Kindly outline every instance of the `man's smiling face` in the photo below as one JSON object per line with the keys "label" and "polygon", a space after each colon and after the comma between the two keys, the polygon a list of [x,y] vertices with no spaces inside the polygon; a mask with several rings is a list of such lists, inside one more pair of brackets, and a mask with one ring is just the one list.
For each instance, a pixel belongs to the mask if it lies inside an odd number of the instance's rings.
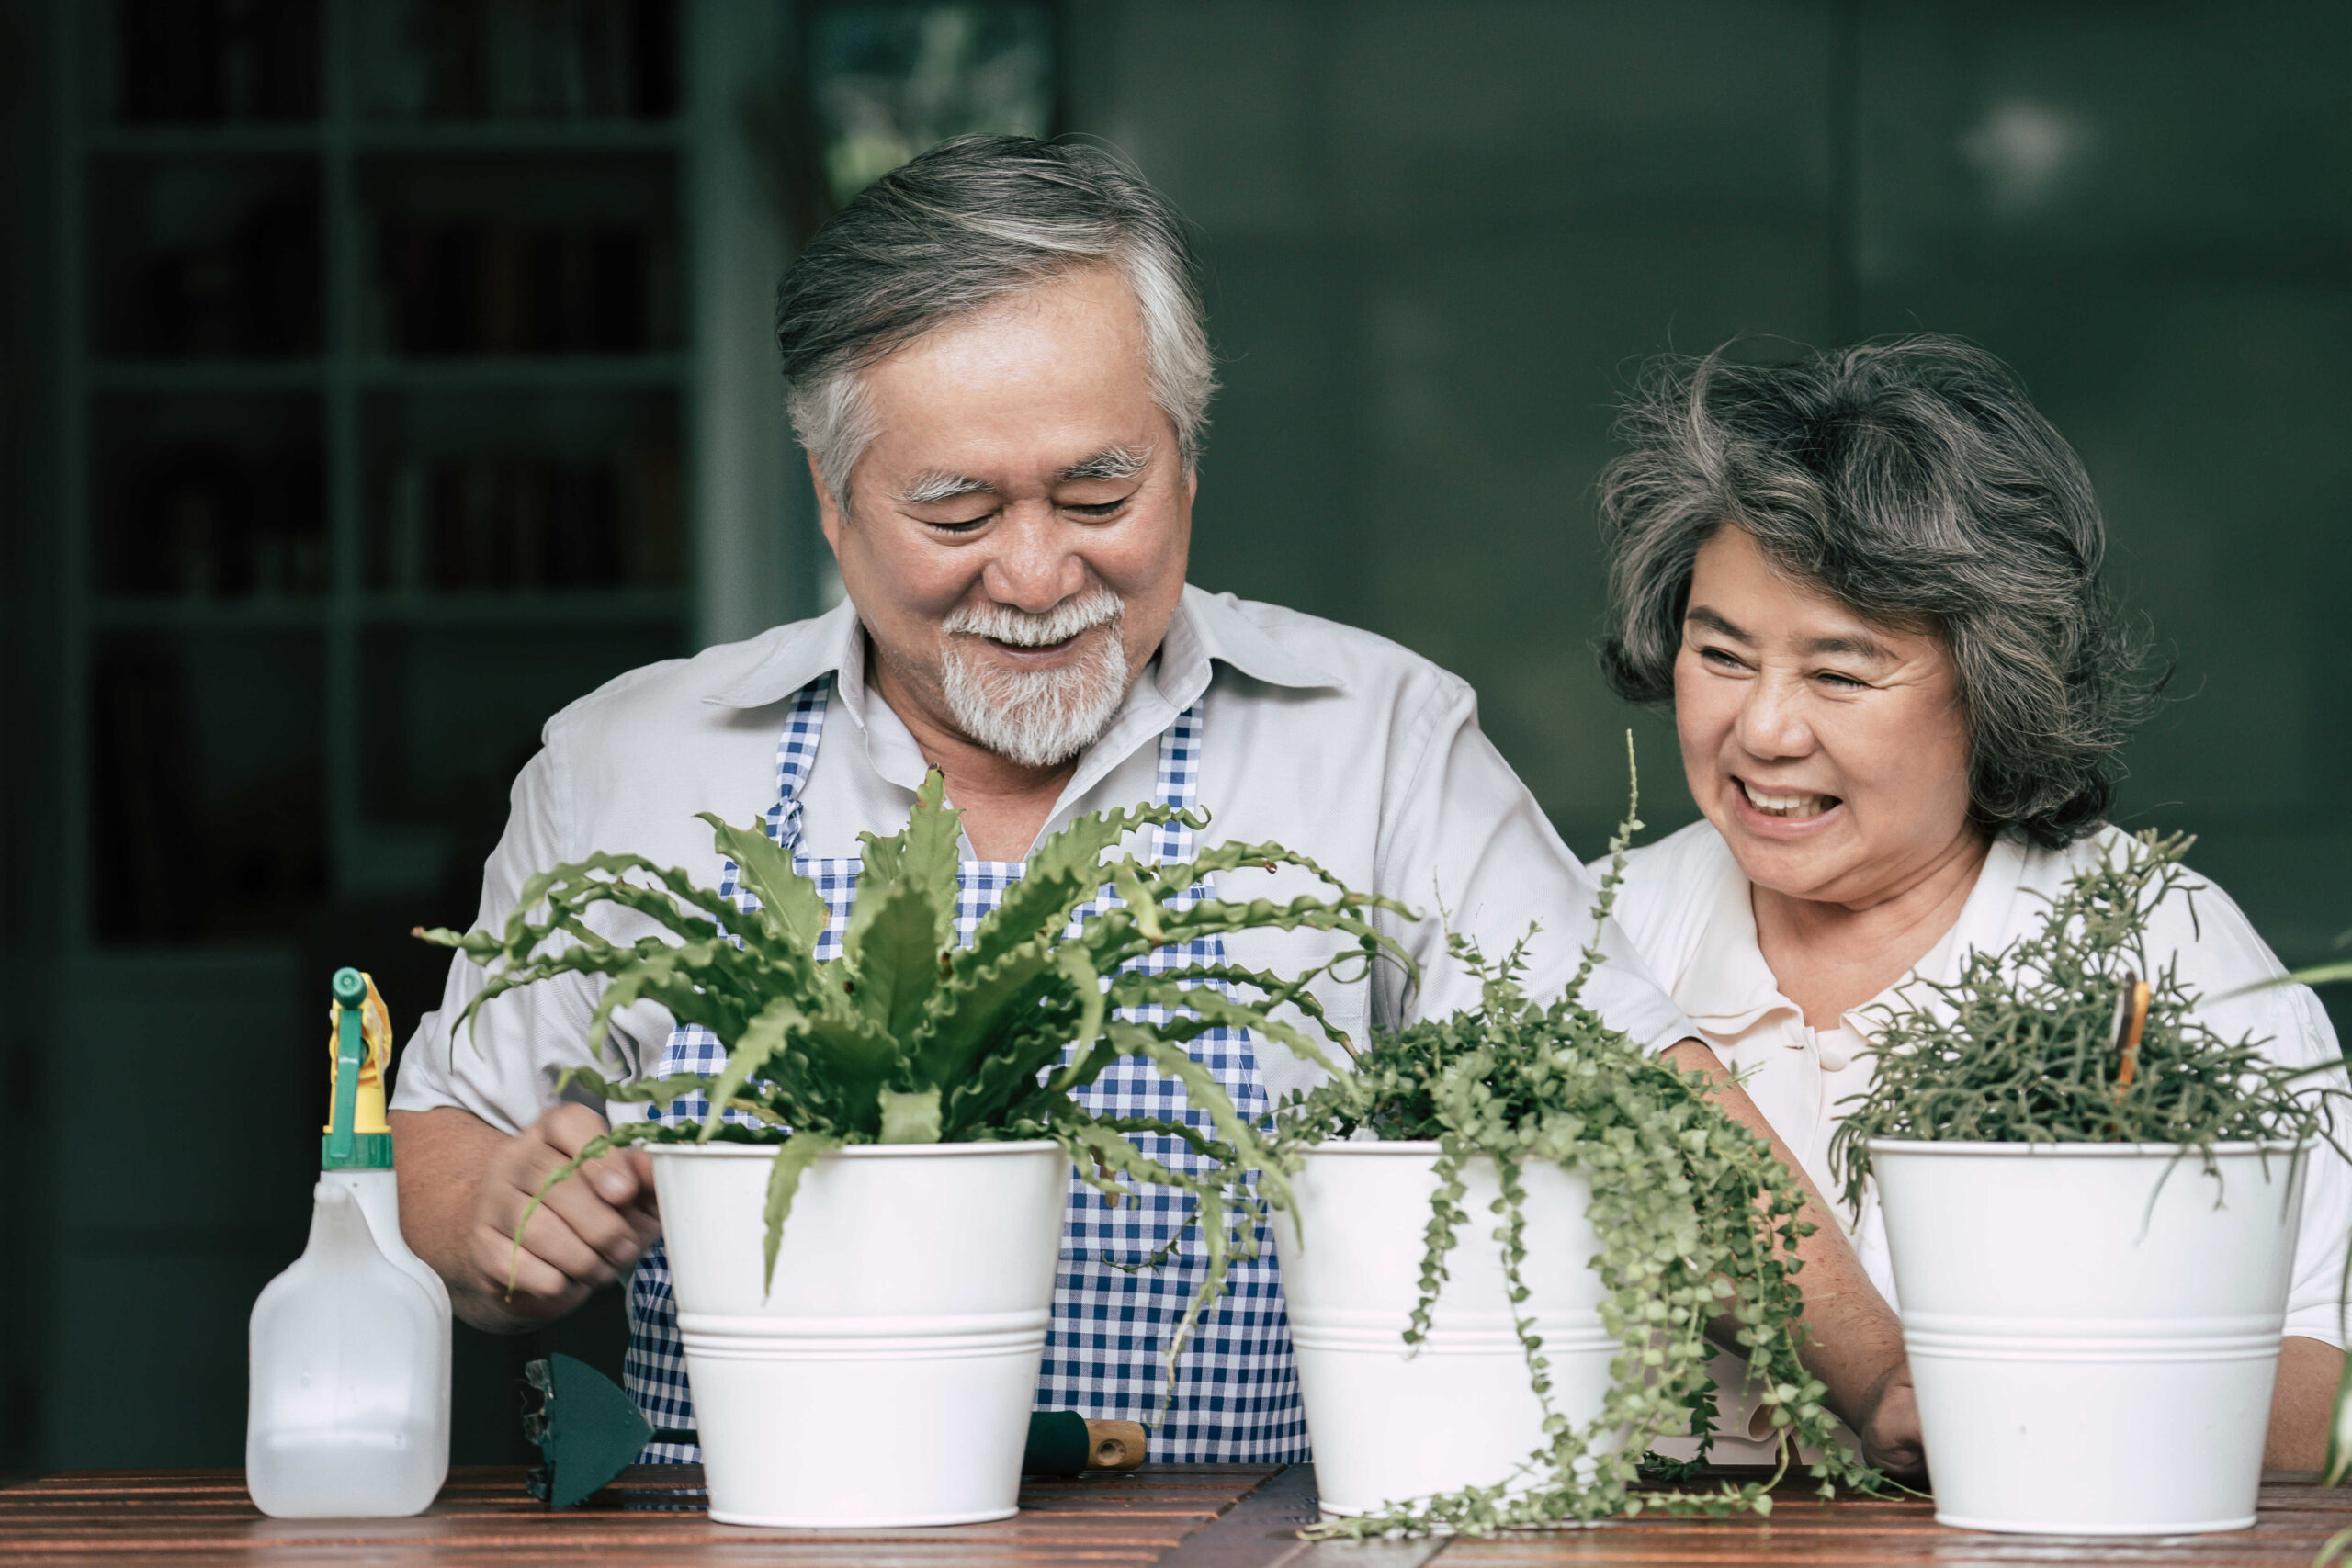
{"label": "man's smiling face", "polygon": [[819,484],[824,530],[878,658],[877,683],[890,701],[911,700],[934,720],[1025,766],[1057,766],[1094,740],[1165,634],[1184,586],[1194,479],[1184,471],[1173,423],[1152,399],[1141,310],[1118,273],[1095,266],[1048,282],[918,339],[862,372],[877,433],[850,474],[848,512]]}

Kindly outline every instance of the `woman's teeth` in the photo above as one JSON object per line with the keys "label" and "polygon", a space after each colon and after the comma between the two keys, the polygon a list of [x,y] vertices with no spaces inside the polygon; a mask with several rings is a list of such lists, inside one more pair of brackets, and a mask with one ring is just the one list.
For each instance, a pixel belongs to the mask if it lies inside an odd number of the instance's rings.
{"label": "woman's teeth", "polygon": [[1818,816],[1837,803],[1838,797],[1819,794],[1804,793],[1776,794],[1760,791],[1743,780],[1740,786],[1748,803],[1762,814],[1781,818],[1802,818]]}

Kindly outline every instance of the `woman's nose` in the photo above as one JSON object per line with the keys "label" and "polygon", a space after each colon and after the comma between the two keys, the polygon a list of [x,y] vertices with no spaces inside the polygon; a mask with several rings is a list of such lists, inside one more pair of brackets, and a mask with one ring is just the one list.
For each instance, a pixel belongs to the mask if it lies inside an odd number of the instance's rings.
{"label": "woman's nose", "polygon": [[982,588],[995,602],[1033,613],[1044,613],[1085,587],[1087,571],[1048,506],[1033,509],[1026,502],[1013,507],[991,542],[995,547],[982,575]]}
{"label": "woman's nose", "polygon": [[1774,759],[1804,755],[1813,748],[1813,738],[1803,711],[1803,692],[1797,682],[1781,679],[1769,672],[1752,683],[1740,711],[1736,735],[1744,750],[1757,758]]}

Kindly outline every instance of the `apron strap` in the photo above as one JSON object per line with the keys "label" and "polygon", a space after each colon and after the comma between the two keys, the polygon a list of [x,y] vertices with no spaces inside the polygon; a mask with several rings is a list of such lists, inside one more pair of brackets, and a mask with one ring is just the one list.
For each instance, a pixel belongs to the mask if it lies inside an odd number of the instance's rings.
{"label": "apron strap", "polygon": [[777,798],[765,814],[767,831],[771,839],[789,853],[800,842],[802,824],[801,794],[813,765],[822,734],[834,679],[829,671],[797,692],[776,746]]}

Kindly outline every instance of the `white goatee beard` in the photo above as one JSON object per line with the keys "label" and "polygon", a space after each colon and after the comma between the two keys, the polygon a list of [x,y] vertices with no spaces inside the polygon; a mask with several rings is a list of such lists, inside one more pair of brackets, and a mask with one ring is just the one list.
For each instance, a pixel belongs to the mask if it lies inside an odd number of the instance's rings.
{"label": "white goatee beard", "polygon": [[[1101,737],[1118,710],[1128,684],[1128,665],[1118,630],[1125,608],[1119,596],[1105,587],[1100,587],[1038,615],[999,604],[961,608],[942,623],[946,638],[941,674],[944,696],[958,728],[981,746],[1025,767],[1055,767],[1076,756]],[[1025,671],[993,668],[973,656],[961,639],[977,636],[1020,647],[1051,646],[1097,627],[1109,634],[1090,638],[1075,661],[1059,669]]]}

